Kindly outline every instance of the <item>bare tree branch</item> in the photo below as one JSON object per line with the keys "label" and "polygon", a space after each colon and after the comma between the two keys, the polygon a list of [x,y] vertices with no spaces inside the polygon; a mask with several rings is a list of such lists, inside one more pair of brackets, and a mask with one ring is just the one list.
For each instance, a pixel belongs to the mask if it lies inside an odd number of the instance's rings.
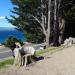
{"label": "bare tree branch", "polygon": [[41,24],[40,20],[36,17],[32,15],[30,16],[33,17],[41,26]]}
{"label": "bare tree branch", "polygon": [[46,34],[43,22],[41,23],[39,19],[33,15],[30,16],[33,17],[41,26],[43,30],[43,33]]}

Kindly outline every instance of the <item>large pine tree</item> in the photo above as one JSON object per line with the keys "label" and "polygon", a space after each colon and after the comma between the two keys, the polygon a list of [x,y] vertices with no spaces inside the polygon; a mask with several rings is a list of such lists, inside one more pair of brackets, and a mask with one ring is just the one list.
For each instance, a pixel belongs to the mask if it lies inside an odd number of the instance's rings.
{"label": "large pine tree", "polygon": [[10,11],[15,14],[11,15],[10,14],[11,18],[7,18],[7,19],[11,24],[15,26],[19,29],[20,29],[24,32],[27,37],[27,41],[34,42],[43,42],[44,36],[42,32],[40,30],[40,26],[38,22],[32,17],[32,15],[37,16],[39,17],[40,15],[39,16],[40,11],[38,11],[38,6],[40,5],[40,1],[36,0],[11,0],[11,2],[13,5],[13,9],[11,10]]}
{"label": "large pine tree", "polygon": [[17,15],[11,15],[12,18],[11,19],[7,18],[9,22],[18,27],[19,28],[20,28],[24,31],[25,29],[25,31],[33,34],[31,37],[35,34],[36,37],[42,38],[42,40],[45,39],[46,45],[47,46],[49,46],[50,30],[50,17],[51,19],[50,15],[51,9],[50,8],[51,4],[51,0],[11,0],[12,4],[14,5],[13,10],[10,11],[15,14]]}

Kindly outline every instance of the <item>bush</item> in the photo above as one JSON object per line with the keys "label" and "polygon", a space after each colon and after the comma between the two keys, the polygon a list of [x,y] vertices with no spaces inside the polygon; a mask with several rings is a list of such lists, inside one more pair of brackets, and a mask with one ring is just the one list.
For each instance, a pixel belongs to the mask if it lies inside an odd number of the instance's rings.
{"label": "bush", "polygon": [[15,42],[19,42],[22,46],[23,44],[24,43],[20,40],[19,40],[16,38],[12,36],[9,36],[4,42],[3,44],[7,47],[8,47],[12,50],[14,50],[15,44]]}

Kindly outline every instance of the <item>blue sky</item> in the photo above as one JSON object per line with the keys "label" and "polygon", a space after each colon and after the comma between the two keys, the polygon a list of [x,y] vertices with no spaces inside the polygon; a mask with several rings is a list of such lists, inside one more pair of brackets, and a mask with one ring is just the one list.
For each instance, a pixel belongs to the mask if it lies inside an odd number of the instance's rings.
{"label": "blue sky", "polygon": [[11,10],[13,6],[12,5],[10,1],[11,0],[1,0],[0,3],[0,27],[12,27],[14,26],[9,23],[8,22],[5,18],[7,15],[8,17],[13,13],[10,12],[10,8]]}

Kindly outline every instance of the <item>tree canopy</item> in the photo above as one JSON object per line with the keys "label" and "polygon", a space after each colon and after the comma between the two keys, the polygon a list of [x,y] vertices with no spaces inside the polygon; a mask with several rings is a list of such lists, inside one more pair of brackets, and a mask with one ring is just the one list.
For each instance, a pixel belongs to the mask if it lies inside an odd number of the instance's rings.
{"label": "tree canopy", "polygon": [[11,15],[10,14],[11,18],[7,18],[8,21],[13,25],[14,25],[20,29],[24,32],[26,33],[28,39],[29,37],[30,41],[37,42],[43,42],[45,41],[48,47],[50,43],[50,41],[56,46],[60,43],[63,38],[64,34],[63,36],[65,27],[66,24],[71,22],[72,25],[74,23],[75,25],[74,19],[75,21],[75,1],[73,0],[11,0],[11,2],[13,5],[13,9],[9,10],[13,13],[15,13]]}

